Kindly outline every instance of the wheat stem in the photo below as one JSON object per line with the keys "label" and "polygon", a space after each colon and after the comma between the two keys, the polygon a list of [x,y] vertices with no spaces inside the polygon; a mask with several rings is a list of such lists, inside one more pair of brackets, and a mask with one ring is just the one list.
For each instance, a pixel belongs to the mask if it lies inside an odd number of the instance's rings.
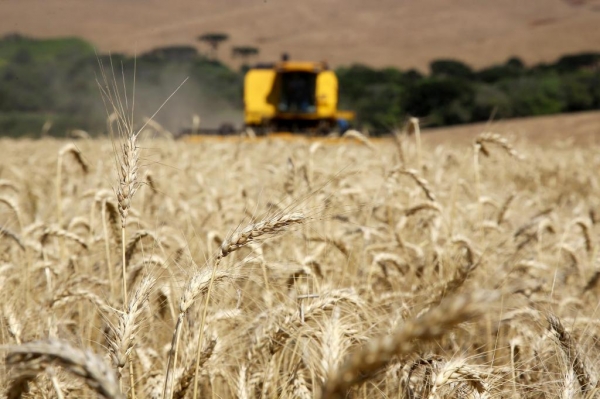
{"label": "wheat stem", "polygon": [[208,288],[205,299],[201,321],[200,326],[200,332],[198,336],[196,355],[194,377],[193,398],[197,398],[199,378],[200,357],[202,351],[201,346],[203,341],[204,333],[204,328],[210,299],[216,275],[217,267],[218,267],[223,256],[219,255],[216,261],[212,271]]}
{"label": "wheat stem", "polygon": [[124,308],[126,308],[128,301],[127,284],[126,257],[125,230],[124,225],[121,229],[122,259],[122,286],[123,294]]}
{"label": "wheat stem", "polygon": [[102,201],[101,205],[101,209],[102,223],[104,239],[105,249],[105,253],[108,271],[109,281],[110,298],[112,299],[114,293],[113,284],[114,280],[113,271],[113,266],[111,261],[109,237],[108,233],[106,217],[106,205],[107,207],[106,201]]}
{"label": "wheat stem", "polygon": [[414,130],[415,136],[416,147],[417,155],[417,169],[418,171],[422,171],[422,149],[420,129],[419,122],[418,118],[411,117],[410,120]]}
{"label": "wheat stem", "polygon": [[[174,378],[172,374],[176,368],[179,341],[181,328],[183,320],[188,310],[199,296],[205,295],[209,296],[215,282],[223,281],[229,278],[229,274],[217,270],[220,258],[219,258],[214,266],[210,271],[206,268],[193,275],[188,282],[181,298],[179,308],[180,312],[178,318],[173,336],[167,364],[167,370],[165,374],[165,381],[163,389],[163,397],[166,399],[171,399],[173,394]],[[202,336],[204,328],[204,322],[206,315],[205,311],[202,321],[201,328],[199,336]]]}
{"label": "wheat stem", "polygon": [[[58,155],[57,166],[56,189],[57,213],[57,222],[58,226],[62,226],[62,217],[63,219],[62,210],[62,166],[63,156],[62,152]],[[60,260],[64,259],[65,251],[64,239],[61,237],[59,237],[60,253]]]}

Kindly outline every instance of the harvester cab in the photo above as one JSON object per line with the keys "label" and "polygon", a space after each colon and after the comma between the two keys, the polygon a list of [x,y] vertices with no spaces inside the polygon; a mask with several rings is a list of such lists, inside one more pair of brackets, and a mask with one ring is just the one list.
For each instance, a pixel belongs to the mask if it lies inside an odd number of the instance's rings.
{"label": "harvester cab", "polygon": [[323,62],[308,62],[290,61],[285,57],[281,62],[267,65],[259,65],[249,70],[244,78],[244,111],[245,125],[255,130],[259,134],[274,132],[298,132],[312,134],[324,134],[337,130],[346,130],[354,117],[354,112],[338,111],[338,79],[334,72]]}

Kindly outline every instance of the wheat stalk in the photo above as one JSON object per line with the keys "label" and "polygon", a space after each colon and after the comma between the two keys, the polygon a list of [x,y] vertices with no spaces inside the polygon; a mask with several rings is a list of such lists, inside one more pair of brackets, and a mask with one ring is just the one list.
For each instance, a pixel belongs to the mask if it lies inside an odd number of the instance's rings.
{"label": "wheat stalk", "polygon": [[[124,104],[116,82],[113,68],[112,85],[109,84],[109,80],[100,62],[103,84],[97,81],[108,116],[115,115],[119,137],[121,141],[118,151],[112,132],[112,123],[109,123],[113,147],[118,180],[116,191],[116,195],[121,222],[122,282],[122,288],[123,306],[126,313],[128,304],[127,279],[127,264],[125,242],[127,220],[133,198],[141,183],[138,178],[138,173],[140,158],[140,150],[138,144],[138,136],[145,126],[136,132],[133,126],[133,118],[135,95],[135,82],[133,90],[133,98],[130,115],[129,112],[126,92]],[[130,383],[132,391],[132,397],[135,399],[133,366],[130,361]],[[126,90],[125,83],[122,88]]]}
{"label": "wheat stalk", "polygon": [[[117,217],[116,207],[112,205],[109,201],[105,199],[101,203],[101,208],[102,224],[104,235],[105,250],[106,262],[110,284],[110,293],[112,298],[113,292],[113,284],[114,280],[113,271],[113,267],[110,254],[110,244],[108,235],[108,231],[106,222],[107,216],[107,210],[109,217],[112,226],[116,226],[118,218]],[[115,237],[119,237],[119,235],[115,233]]]}
{"label": "wheat stalk", "polygon": [[420,130],[419,119],[415,117],[410,117],[408,122],[407,129],[407,134],[414,133],[415,135],[415,140],[417,156],[417,170],[422,170],[422,151],[421,134]]}
{"label": "wheat stalk", "polygon": [[397,130],[394,130],[393,133],[394,141],[396,146],[399,162],[399,167],[400,167],[404,168],[406,163],[405,160],[403,145],[403,140],[402,136],[401,131]]}
{"label": "wheat stalk", "polygon": [[174,380],[173,371],[176,369],[179,340],[182,326],[185,316],[189,309],[198,298],[207,294],[213,285],[225,281],[231,277],[229,273],[218,271],[216,266],[212,268],[205,268],[201,269],[190,278],[180,300],[179,309],[180,310],[173,335],[167,363],[163,393],[163,398],[172,398]]}
{"label": "wheat stalk", "polygon": [[236,231],[222,242],[213,270],[205,297],[205,301],[201,321],[200,332],[197,345],[193,397],[197,397],[199,377],[198,379],[200,356],[200,348],[203,341],[204,329],[208,307],[214,281],[217,274],[217,267],[221,259],[242,247],[264,236],[278,233],[295,224],[300,224],[306,221],[306,217],[300,211],[295,213],[279,214],[259,222],[250,224],[240,231]]}
{"label": "wheat stalk", "polygon": [[296,172],[294,163],[291,157],[287,159],[286,170],[286,174],[283,187],[285,192],[289,195],[293,195],[295,187],[295,176]]}

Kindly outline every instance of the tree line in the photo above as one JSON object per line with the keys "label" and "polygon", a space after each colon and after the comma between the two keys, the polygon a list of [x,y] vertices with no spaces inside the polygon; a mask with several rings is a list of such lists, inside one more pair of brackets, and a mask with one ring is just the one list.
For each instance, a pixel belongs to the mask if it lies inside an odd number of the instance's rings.
{"label": "tree line", "polygon": [[475,71],[464,63],[454,60],[438,60],[431,63],[428,76],[414,70],[402,71],[393,68],[375,69],[359,65],[338,69],[342,104],[357,111],[359,122],[374,131],[388,131],[402,124],[408,115],[420,117],[426,126],[434,127],[498,119],[531,116],[600,109],[600,53],[585,53],[565,56],[555,62],[527,67],[519,58],[511,58],[505,63]]}
{"label": "tree line", "polygon": [[209,54],[200,54],[193,46],[175,46],[156,49],[133,58],[122,54],[98,55],[91,44],[77,38],[38,40],[16,35],[10,35],[0,39],[0,135],[37,135],[45,124],[51,123],[50,135],[63,135],[73,129],[82,129],[94,134],[106,131],[107,112],[101,98],[98,83],[103,84],[102,70],[106,73],[109,81],[115,79],[123,98],[132,95],[134,79],[136,93],[135,114],[140,117],[150,116],[184,79],[188,80],[158,116],[158,122],[173,130],[190,125],[193,114],[201,114],[200,108],[212,113],[222,109],[242,110],[242,95],[243,75],[227,67]]}
{"label": "tree line", "polygon": [[[162,121],[172,130],[189,124],[194,111],[243,110],[242,93],[244,67],[237,71],[221,63],[216,56],[216,48],[227,38],[202,35],[199,39],[207,42],[212,50],[207,54],[200,54],[194,46],[173,46],[153,50],[134,58],[118,54],[98,56],[90,44],[77,38],[38,40],[11,34],[0,40],[0,135],[37,134],[48,121],[53,122],[49,134],[61,135],[72,129],[82,129],[92,132],[106,131],[106,113],[100,98],[97,82],[101,63],[105,70],[113,70],[120,81],[132,82],[134,73],[138,95],[136,106],[142,114],[151,114],[186,75],[189,79],[175,98],[174,104],[164,114],[177,116],[179,125],[168,118]],[[431,63],[429,73],[391,68],[375,69],[361,64],[336,69],[340,84],[341,108],[353,110],[357,113],[357,127],[364,127],[375,133],[383,133],[402,125],[408,116],[419,116],[427,127],[442,126],[495,119],[600,109],[600,53],[586,53],[565,56],[553,63],[528,66],[515,57],[502,64],[476,70],[457,60],[437,60]],[[259,49],[248,46],[238,46],[231,50],[244,60],[257,54]]]}

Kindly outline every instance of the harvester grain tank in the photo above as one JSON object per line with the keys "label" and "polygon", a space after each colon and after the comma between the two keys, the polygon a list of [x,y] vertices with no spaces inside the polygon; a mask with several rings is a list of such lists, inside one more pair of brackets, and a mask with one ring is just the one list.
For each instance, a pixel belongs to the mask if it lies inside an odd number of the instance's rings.
{"label": "harvester grain tank", "polygon": [[339,90],[337,77],[333,71],[329,69],[325,62],[312,62],[290,61],[285,57],[279,62],[274,64],[260,65],[248,70],[244,80],[244,112],[245,126],[253,129],[258,134],[286,131],[319,134],[327,133],[334,130],[345,130],[354,118],[354,112],[338,110]]}

